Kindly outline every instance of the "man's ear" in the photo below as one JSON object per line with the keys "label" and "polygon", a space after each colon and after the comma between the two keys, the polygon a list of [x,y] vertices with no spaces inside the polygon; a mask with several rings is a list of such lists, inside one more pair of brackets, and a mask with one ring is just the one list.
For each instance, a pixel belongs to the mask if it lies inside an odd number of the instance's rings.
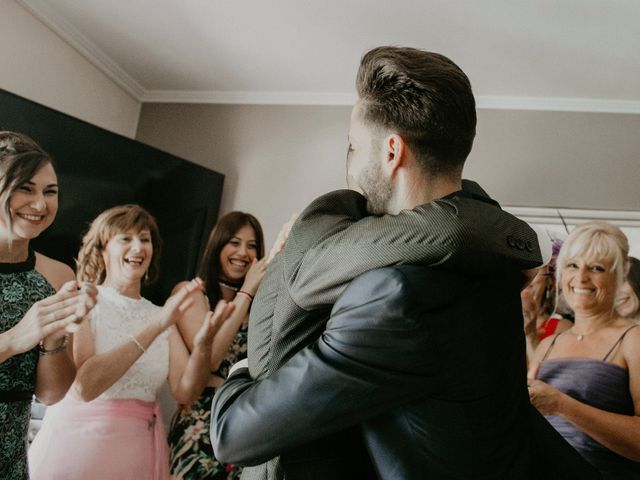
{"label": "man's ear", "polygon": [[399,168],[405,164],[407,152],[408,152],[408,146],[405,140],[398,134],[394,133],[387,136],[385,141],[386,155],[386,166],[391,177],[394,176]]}

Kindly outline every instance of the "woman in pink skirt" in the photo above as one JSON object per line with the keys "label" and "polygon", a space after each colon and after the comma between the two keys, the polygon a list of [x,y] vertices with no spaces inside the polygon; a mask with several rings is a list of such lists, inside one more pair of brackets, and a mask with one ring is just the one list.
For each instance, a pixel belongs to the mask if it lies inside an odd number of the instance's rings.
{"label": "woman in pink skirt", "polygon": [[196,399],[206,384],[212,340],[220,324],[233,311],[233,304],[219,303],[214,313],[208,312],[194,342],[194,347],[190,354],[175,326],[177,320],[202,290],[202,282],[198,279],[191,281],[169,298],[163,307],[157,307],[140,295],[142,281],[149,282],[157,277],[160,240],[155,219],[138,205],[124,205],[107,210],[95,219],[83,240],[78,261],[78,279],[99,284],[97,305],[75,335],[73,353],[77,369],[77,377],[65,399],[47,410],[42,426],[29,451],[29,465],[32,480],[84,480],[88,479],[161,480],[168,478],[168,450],[157,400],[159,390],[167,378],[172,392],[179,403],[188,403]]}

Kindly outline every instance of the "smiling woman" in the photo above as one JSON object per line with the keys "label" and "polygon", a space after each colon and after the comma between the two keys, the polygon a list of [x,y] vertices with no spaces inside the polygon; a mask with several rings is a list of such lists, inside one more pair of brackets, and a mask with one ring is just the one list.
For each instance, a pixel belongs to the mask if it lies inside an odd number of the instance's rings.
{"label": "smiling woman", "polygon": [[[155,218],[138,205],[123,205],[106,210],[95,219],[84,237],[78,259],[78,278],[98,284],[98,301],[88,320],[78,328],[73,354],[77,370],[77,376],[67,396],[58,404],[48,409],[29,452],[29,465],[32,478],[76,480],[91,478],[128,478],[165,480],[168,476],[167,446],[157,401],[159,390],[167,378],[175,400],[187,403],[196,399],[208,379],[208,364],[213,336],[234,307],[223,302],[217,304],[215,312],[203,311],[190,354],[174,324],[190,306],[203,287],[202,280],[195,279],[182,285],[161,308],[141,297],[141,284],[157,278],[160,237]],[[64,463],[59,461],[71,450],[76,454]]]}
{"label": "smiling woman", "polygon": [[529,390],[531,401],[572,446],[601,471],[605,479],[613,478],[640,479],[640,385],[636,380],[640,372],[640,328],[616,311],[617,301],[629,267],[627,239],[620,229],[605,222],[588,222],[575,228],[564,243],[559,253],[557,274],[560,287],[567,302],[575,313],[575,325],[568,330],[542,341],[535,353],[529,374]]}
{"label": "smiling woman", "polygon": [[196,401],[190,404],[182,402],[172,421],[169,435],[171,472],[175,477],[187,480],[204,478],[229,480],[239,478],[242,467],[235,465],[226,465],[215,459],[209,435],[211,403],[216,390],[223,382],[231,365],[246,357],[248,333],[247,327],[249,307],[265,272],[267,259],[264,255],[264,243],[261,225],[255,217],[247,213],[235,211],[221,217],[211,233],[198,271],[205,282],[205,291],[195,299],[193,308],[178,321],[179,330],[188,348],[193,349],[195,336],[202,322],[202,312],[206,311],[209,304],[214,304],[221,299],[232,302],[236,309],[215,336],[208,365],[211,373],[207,384]]}
{"label": "smiling woman", "polygon": [[31,401],[34,394],[45,404],[55,403],[63,397],[73,380],[75,369],[69,354],[73,340],[69,333],[95,304],[95,289],[86,287],[82,293],[78,291],[73,273],[69,267],[33,251],[29,243],[52,224],[58,209],[58,184],[51,157],[26,135],[0,130],[0,423],[2,434],[0,438],[0,477],[4,480],[28,479],[25,447],[29,422]]}

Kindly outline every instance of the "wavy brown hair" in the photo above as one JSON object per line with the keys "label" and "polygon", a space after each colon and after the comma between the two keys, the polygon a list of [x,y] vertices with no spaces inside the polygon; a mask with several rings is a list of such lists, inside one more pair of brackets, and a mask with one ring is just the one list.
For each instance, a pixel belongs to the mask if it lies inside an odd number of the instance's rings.
{"label": "wavy brown hair", "polygon": [[0,130],[0,213],[10,233],[12,229],[12,223],[9,205],[9,199],[14,192],[33,177],[42,167],[48,163],[55,167],[52,157],[46,152],[30,137],[21,133]]}
{"label": "wavy brown hair", "polygon": [[210,234],[198,271],[198,276],[203,280],[209,301],[211,306],[215,305],[222,295],[218,282],[221,273],[220,254],[224,247],[239,229],[245,226],[250,226],[254,231],[256,237],[257,249],[257,258],[260,259],[264,256],[264,240],[262,228],[257,218],[248,213],[237,211],[233,211],[220,218]]}
{"label": "wavy brown hair", "polygon": [[106,275],[106,269],[102,254],[109,241],[118,234],[133,231],[139,232],[143,230],[149,230],[153,248],[153,254],[149,268],[144,280],[145,285],[151,283],[157,279],[159,272],[159,261],[161,250],[161,239],[155,218],[147,211],[138,205],[128,204],[110,208],[96,217],[83,238],[77,261],[77,280],[100,284],[104,282]]}

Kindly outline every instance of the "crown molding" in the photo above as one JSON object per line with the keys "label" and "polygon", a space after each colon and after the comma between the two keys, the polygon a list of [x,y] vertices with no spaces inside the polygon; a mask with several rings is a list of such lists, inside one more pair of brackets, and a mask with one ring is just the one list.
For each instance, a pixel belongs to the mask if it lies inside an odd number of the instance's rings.
{"label": "crown molding", "polygon": [[60,37],[121,88],[139,102],[145,91],[144,87],[133,78],[104,52],[72,25],[61,17],[43,0],[15,0],[25,9]]}
{"label": "crown molding", "polygon": [[555,225],[563,226],[563,220],[569,226],[573,226],[587,221],[596,220],[600,220],[609,222],[624,228],[640,228],[640,211],[606,210],[574,209],[564,208],[503,206],[504,210],[530,223],[536,224]]}
{"label": "crown molding", "polygon": [[173,103],[233,104],[254,105],[313,105],[336,106],[350,106],[354,104],[357,98],[355,93],[304,92],[283,92],[267,91],[263,92],[251,91],[182,91],[160,90],[148,90],[142,97],[142,102]]}
{"label": "crown molding", "polygon": [[[212,91],[152,90],[147,90],[121,67],[108,55],[67,21],[62,18],[43,0],[15,0],[22,6],[75,49],[97,68],[135,99],[141,102],[174,103],[187,103],[253,105],[303,105],[348,106],[353,105],[356,99],[356,93],[300,92]],[[608,113],[640,114],[640,101],[574,98],[531,97],[476,95],[476,101],[478,109],[527,110]]]}
{"label": "crown molding", "polygon": [[495,96],[484,96],[480,95],[476,97],[477,107],[483,109],[531,110],[546,111],[582,112],[601,113],[609,113],[640,114],[640,101],[581,98],[537,97]]}
{"label": "crown molding", "polygon": [[[144,102],[169,103],[236,104],[281,105],[307,105],[350,106],[354,104],[357,98],[356,93],[292,92],[211,91],[190,91],[150,90],[145,92],[140,101]],[[522,110],[578,112],[607,113],[640,114],[640,101],[606,100],[598,99],[576,98],[512,97],[492,96],[477,95],[476,100],[478,109]]]}

